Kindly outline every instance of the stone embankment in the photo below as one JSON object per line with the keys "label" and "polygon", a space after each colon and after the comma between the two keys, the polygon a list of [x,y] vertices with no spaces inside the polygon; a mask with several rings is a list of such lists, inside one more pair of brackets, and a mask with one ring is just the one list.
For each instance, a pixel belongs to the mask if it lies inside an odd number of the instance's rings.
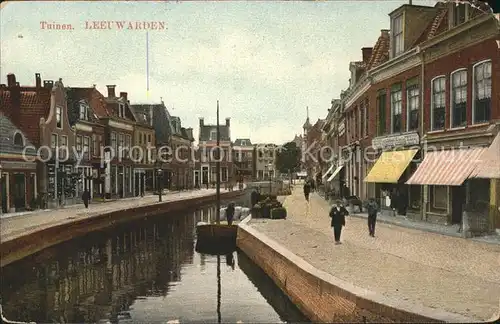
{"label": "stone embankment", "polygon": [[[124,199],[107,203],[91,204],[87,210],[81,206],[76,206],[54,210],[36,212],[18,216],[0,219],[0,266],[2,267],[51,246],[81,235],[135,219],[195,208],[215,201],[215,190],[210,189],[173,193],[163,196],[162,202],[158,202],[158,196],[153,195],[140,198]],[[234,199],[245,194],[245,191],[221,191],[221,199]]]}

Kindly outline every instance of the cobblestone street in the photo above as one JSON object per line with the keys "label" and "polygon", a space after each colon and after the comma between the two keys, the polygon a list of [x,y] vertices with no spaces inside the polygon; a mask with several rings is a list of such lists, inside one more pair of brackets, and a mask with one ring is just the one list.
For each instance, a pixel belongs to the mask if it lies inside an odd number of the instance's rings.
{"label": "cobblestone street", "polygon": [[[158,195],[150,195],[143,197],[129,198],[103,203],[90,204],[88,210],[81,205],[68,206],[68,207],[55,210],[39,211],[2,219],[0,219],[0,234],[2,240],[11,239],[28,231],[35,230],[39,230],[46,227],[73,221],[76,218],[82,218],[91,217],[105,212],[133,207],[137,207],[157,203],[158,201]],[[215,194],[215,189],[203,189],[194,191],[174,192],[163,195],[163,201],[167,201],[184,199]],[[225,190],[220,191],[225,193]]]}
{"label": "cobblestone street", "polygon": [[465,239],[446,236],[396,226],[389,224],[377,223],[376,238],[369,237],[366,220],[347,216],[346,225],[342,233],[343,244],[338,246],[333,244],[333,234],[328,216],[329,204],[315,193],[311,195],[310,204],[305,203],[301,188],[296,187],[292,195],[286,198],[284,204],[288,211],[288,218],[284,220],[255,219],[250,222],[252,226],[284,246],[316,267],[341,279],[386,296],[405,300],[433,308],[437,308],[482,320],[490,319],[499,309],[500,293],[500,246]]}

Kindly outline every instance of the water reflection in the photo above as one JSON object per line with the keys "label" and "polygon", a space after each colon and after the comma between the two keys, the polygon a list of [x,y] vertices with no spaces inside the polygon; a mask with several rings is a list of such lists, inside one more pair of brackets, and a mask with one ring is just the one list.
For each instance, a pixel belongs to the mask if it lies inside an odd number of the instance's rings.
{"label": "water reflection", "polygon": [[[240,269],[251,267],[238,253],[238,263],[233,254],[216,257],[194,253],[195,224],[204,219],[209,220],[215,216],[215,207],[198,210],[188,215],[169,216],[132,223],[109,231],[91,234],[79,239],[45,250],[38,254],[3,268],[1,288],[5,316],[9,319],[21,321],[34,321],[46,323],[84,323],[105,321],[116,322],[162,322],[178,319],[182,322],[218,322],[230,320],[276,322],[289,315],[278,312],[257,291],[259,279],[249,279]],[[227,267],[221,267],[221,260],[224,256]],[[214,306],[214,295],[217,290],[217,302]],[[294,307],[289,303],[287,310]]]}

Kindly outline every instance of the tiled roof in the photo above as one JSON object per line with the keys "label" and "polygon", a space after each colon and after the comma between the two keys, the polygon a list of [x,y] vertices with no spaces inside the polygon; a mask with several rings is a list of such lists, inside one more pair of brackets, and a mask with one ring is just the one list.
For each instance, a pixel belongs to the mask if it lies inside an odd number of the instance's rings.
{"label": "tiled roof", "polygon": [[447,29],[448,23],[448,6],[439,2],[435,7],[439,8],[435,16],[423,32],[422,34],[416,41],[413,45],[413,47],[425,41],[430,39],[439,34]]}
{"label": "tiled roof", "polygon": [[368,70],[372,69],[388,60],[389,56],[389,48],[390,42],[389,35],[388,31],[383,31],[379,37],[374,47],[373,46],[372,54],[366,68]]}
{"label": "tiled roof", "polygon": [[136,122],[144,126],[148,126],[151,127],[152,117],[150,113],[151,109],[151,105],[130,105],[130,109],[131,111],[134,115]]}
{"label": "tiled roof", "polygon": [[130,105],[135,109],[146,110],[153,109],[153,126],[155,130],[155,139],[158,144],[165,144],[169,142],[170,137],[174,132],[173,128],[171,124],[171,117],[168,111],[163,102],[158,104],[136,104]]}
{"label": "tiled roof", "polygon": [[[30,140],[26,136],[19,128],[17,128],[7,116],[5,116],[3,112],[0,112],[0,150],[2,153],[13,154],[23,154],[24,147],[34,147]],[[14,145],[14,136],[19,132],[23,139],[24,146]],[[27,148],[24,154],[32,155],[36,155],[36,150],[33,148]]]}
{"label": "tiled roof", "polygon": [[95,88],[91,87],[87,88],[78,88],[72,87],[71,90],[74,96],[78,98],[86,99],[89,104],[91,108],[98,118],[102,118],[112,116],[112,112],[108,110],[106,103],[105,97]]}
{"label": "tiled roof", "polygon": [[236,139],[234,143],[235,146],[253,146],[250,139]]}

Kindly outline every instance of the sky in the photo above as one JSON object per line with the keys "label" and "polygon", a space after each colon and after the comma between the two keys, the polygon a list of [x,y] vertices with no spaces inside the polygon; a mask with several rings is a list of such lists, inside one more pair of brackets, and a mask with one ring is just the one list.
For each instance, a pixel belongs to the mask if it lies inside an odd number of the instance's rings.
{"label": "sky", "polygon": [[[269,143],[282,144],[293,139],[296,134],[301,134],[308,106],[311,123],[326,116],[331,100],[339,97],[342,90],[347,88],[350,75],[348,62],[361,60],[361,48],[374,46],[381,29],[388,29],[390,25],[388,14],[406,1],[385,0],[381,1],[233,1],[193,2],[9,2],[0,10],[1,53],[0,57],[1,83],[6,83],[6,75],[13,72],[21,85],[34,85],[36,73],[41,73],[42,79],[53,80],[62,79],[65,86],[83,87],[95,85],[103,94],[107,93],[106,84],[116,85],[116,92],[127,92],[131,103],[159,103],[162,98],[170,113],[181,118],[183,127],[192,127],[196,139],[199,132],[199,117],[204,117],[206,123],[214,124],[216,120],[216,101],[220,101],[220,122],[224,124],[226,116],[231,118],[231,139],[250,138],[253,143]],[[107,30],[86,30],[86,22],[103,21],[164,22],[166,28],[162,30],[141,30],[115,27]],[[41,28],[41,21],[72,25],[72,30],[49,30]],[[413,4],[435,5],[435,0],[413,1]],[[146,50],[149,37],[149,56]]]}

